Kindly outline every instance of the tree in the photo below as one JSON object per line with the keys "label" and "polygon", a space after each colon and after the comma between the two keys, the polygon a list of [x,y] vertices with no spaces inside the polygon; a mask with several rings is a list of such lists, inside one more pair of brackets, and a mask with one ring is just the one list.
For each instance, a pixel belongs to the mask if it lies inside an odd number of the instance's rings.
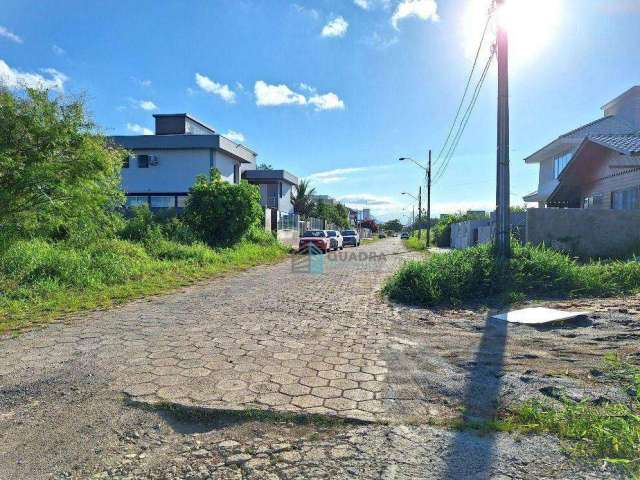
{"label": "tree", "polygon": [[210,179],[203,175],[198,176],[195,183],[190,189],[183,215],[184,221],[203,241],[212,246],[226,246],[234,244],[244,237],[253,227],[258,225],[262,216],[262,208],[260,204],[260,193],[259,188],[244,181],[239,184],[233,184],[222,180],[220,173],[216,168],[211,170]]}
{"label": "tree", "polygon": [[271,164],[263,163],[259,163],[257,166],[257,170],[273,170],[273,168]]}
{"label": "tree", "polygon": [[369,220],[365,220],[360,223],[361,228],[367,228],[371,230],[374,233],[378,232],[378,228],[379,228],[375,220],[371,219]]}
{"label": "tree", "polygon": [[386,230],[394,232],[400,232],[403,230],[403,226],[399,219],[394,219],[387,222],[383,225],[383,229]]}
{"label": "tree", "polygon": [[27,89],[25,94],[20,95],[0,87],[0,231],[4,237],[37,237],[89,241],[97,236],[113,235],[123,222],[116,209],[123,204],[124,196],[120,188],[120,171],[126,154],[124,150],[108,144],[85,113],[82,99],[70,99],[60,96],[51,99],[47,90]]}
{"label": "tree", "polygon": [[291,195],[291,203],[295,213],[304,218],[311,216],[315,204],[312,199],[312,196],[315,192],[315,188],[310,188],[310,183],[305,180],[300,180],[299,184],[295,187],[295,191]]}

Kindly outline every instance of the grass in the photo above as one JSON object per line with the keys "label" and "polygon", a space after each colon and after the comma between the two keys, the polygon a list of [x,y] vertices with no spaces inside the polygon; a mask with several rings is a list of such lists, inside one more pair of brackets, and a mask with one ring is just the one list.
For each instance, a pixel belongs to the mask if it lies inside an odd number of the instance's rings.
{"label": "grass", "polygon": [[501,265],[495,259],[491,245],[481,245],[467,249],[432,255],[424,260],[408,262],[385,284],[384,291],[393,301],[422,306],[439,306],[458,305],[472,301],[484,301],[500,297],[507,301],[520,300],[532,296],[553,296],[557,298],[602,297],[634,293],[640,290],[640,261],[600,261],[583,264],[564,254],[542,246],[521,245],[514,241],[512,258],[507,264]]}
{"label": "grass", "polygon": [[454,428],[474,431],[485,434],[497,431],[540,434],[550,433],[565,441],[565,448],[575,457],[617,465],[633,478],[640,478],[640,368],[622,360],[615,354],[605,356],[604,374],[607,380],[617,383],[629,393],[629,401],[625,403],[597,403],[587,400],[576,402],[566,399],[559,405],[533,399],[509,407],[505,415],[499,418],[480,421],[472,421],[461,419],[450,425]]}
{"label": "grass", "polygon": [[408,240],[403,240],[404,245],[411,250],[418,251],[422,251],[426,250],[426,229],[423,229],[421,235],[422,238],[418,239],[417,234],[411,235]]}
{"label": "grass", "polygon": [[244,241],[230,248],[213,249],[199,243],[187,245],[161,239],[141,243],[115,239],[104,240],[82,248],[62,242],[49,242],[37,239],[16,241],[0,254],[0,332],[15,331],[45,322],[68,313],[108,306],[146,295],[160,293],[207,278],[261,264],[278,261],[286,255],[286,248],[274,241],[251,242]]}
{"label": "grass", "polygon": [[526,433],[552,433],[563,439],[572,441],[570,450],[574,455],[604,461],[621,466],[634,477],[640,478],[640,368],[622,360],[615,354],[605,356],[604,373],[608,379],[620,384],[629,394],[630,401],[626,403],[613,403],[595,404],[586,400],[578,403],[565,400],[560,408],[537,400],[530,400],[510,409],[510,413],[497,423],[497,429],[515,431]]}

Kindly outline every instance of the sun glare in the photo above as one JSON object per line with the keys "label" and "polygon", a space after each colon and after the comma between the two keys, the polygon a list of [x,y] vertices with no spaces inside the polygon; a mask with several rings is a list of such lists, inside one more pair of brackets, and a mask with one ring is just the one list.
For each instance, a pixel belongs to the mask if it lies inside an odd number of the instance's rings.
{"label": "sun glare", "polygon": [[[562,12],[561,4],[563,0],[505,0],[505,4],[496,11],[492,22],[487,46],[493,42],[498,24],[503,25],[509,32],[510,57],[511,64],[520,64],[533,60],[545,50],[554,39],[560,23]],[[465,49],[468,56],[474,55],[484,26],[484,21],[492,3],[492,0],[470,0],[463,22],[463,29],[465,40]]]}

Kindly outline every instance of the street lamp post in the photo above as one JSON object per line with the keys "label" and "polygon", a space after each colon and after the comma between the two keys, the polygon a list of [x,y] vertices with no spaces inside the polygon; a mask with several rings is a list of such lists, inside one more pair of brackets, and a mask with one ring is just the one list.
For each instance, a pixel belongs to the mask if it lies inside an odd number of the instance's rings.
{"label": "street lamp post", "polygon": [[[425,170],[425,175],[427,187],[427,229],[426,248],[428,249],[430,245],[431,209],[431,169],[432,165],[431,158],[432,154],[430,149],[429,151],[428,156],[428,164],[429,165],[425,166],[410,157],[403,157],[399,158],[399,161],[403,161],[408,160],[412,162],[424,170]],[[419,220],[421,217],[421,202],[419,201],[420,206],[419,211]],[[420,188],[420,198],[421,196],[421,186]]]}

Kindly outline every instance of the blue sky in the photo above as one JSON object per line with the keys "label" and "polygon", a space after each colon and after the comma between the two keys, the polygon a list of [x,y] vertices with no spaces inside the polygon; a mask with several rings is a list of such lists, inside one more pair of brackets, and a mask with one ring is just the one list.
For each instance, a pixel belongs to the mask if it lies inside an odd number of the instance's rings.
{"label": "blue sky", "polygon": [[[259,153],[259,160],[312,179],[319,193],[330,194],[354,206],[368,206],[380,219],[399,217],[412,207],[403,191],[417,192],[423,173],[416,167],[396,161],[402,155],[425,161],[427,149],[440,150],[456,110],[484,20],[484,0],[230,0],[156,1],[4,0],[0,15],[0,76],[6,83],[41,82],[72,95],[85,94],[91,115],[107,134],[137,133],[153,127],[152,113],[190,112],[223,133],[235,136]],[[601,116],[600,106],[640,81],[637,47],[640,43],[640,0],[511,0],[514,9],[537,9],[516,26],[521,48],[512,49],[511,88],[511,146],[513,203],[522,203],[521,196],[537,187],[537,167],[524,165],[522,159],[560,134]],[[495,201],[495,116],[496,80],[494,63],[464,134],[444,176],[433,187],[433,209],[436,214],[469,208],[491,208]]]}

